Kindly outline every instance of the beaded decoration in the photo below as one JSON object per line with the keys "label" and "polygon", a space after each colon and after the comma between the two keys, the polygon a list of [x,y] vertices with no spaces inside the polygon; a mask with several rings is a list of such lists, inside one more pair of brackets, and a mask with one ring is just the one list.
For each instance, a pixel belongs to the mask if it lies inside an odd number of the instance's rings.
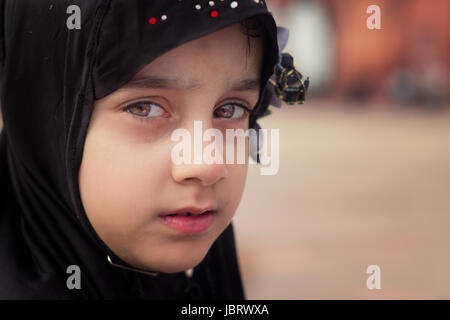
{"label": "beaded decoration", "polygon": [[[193,3],[193,11],[203,11],[207,9],[209,10],[212,9],[211,11],[208,11],[208,13],[211,18],[215,18],[219,17],[221,8],[220,6],[228,5],[232,9],[237,9],[239,6],[239,1],[233,0],[232,1],[218,0],[214,1],[210,0],[206,1],[196,0],[192,1]],[[155,17],[156,16],[150,17],[148,21],[150,25],[154,25],[158,23],[164,23],[168,18],[168,13],[162,13],[159,18]],[[247,1],[251,1],[257,5],[261,5],[264,4],[264,0],[245,0]],[[178,4],[189,0],[177,0]]]}

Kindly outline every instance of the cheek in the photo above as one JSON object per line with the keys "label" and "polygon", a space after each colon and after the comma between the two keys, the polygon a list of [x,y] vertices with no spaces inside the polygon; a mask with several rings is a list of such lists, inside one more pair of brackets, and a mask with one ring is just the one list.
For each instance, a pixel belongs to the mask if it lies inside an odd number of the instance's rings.
{"label": "cheek", "polygon": [[157,198],[158,190],[163,182],[163,178],[167,165],[167,161],[162,161],[160,152],[155,152],[150,144],[133,144],[125,135],[121,136],[113,131],[105,130],[100,126],[94,128],[87,134],[82,162],[79,173],[80,192],[87,216],[98,233],[125,234],[138,228],[153,210],[157,210]]}
{"label": "cheek", "polygon": [[227,189],[219,193],[225,195],[222,199],[225,201],[226,215],[228,222],[232,219],[238,207],[242,197],[245,186],[246,178],[247,178],[248,164],[228,164],[227,167],[228,175],[226,180],[225,189]]}
{"label": "cheek", "polygon": [[242,195],[245,185],[247,175],[248,167],[248,163],[244,164],[234,164],[229,168],[230,176],[231,180],[232,178],[232,184],[234,185],[234,189],[237,194]]}
{"label": "cheek", "polygon": [[[240,201],[245,185],[248,170],[249,148],[249,141],[247,137],[241,140],[238,139],[229,141],[224,141],[224,145],[232,143],[234,151],[234,157],[233,164],[228,164],[227,167],[228,173],[227,182],[229,190],[227,190],[231,201],[234,202],[236,207]],[[225,154],[226,157],[226,151]]]}

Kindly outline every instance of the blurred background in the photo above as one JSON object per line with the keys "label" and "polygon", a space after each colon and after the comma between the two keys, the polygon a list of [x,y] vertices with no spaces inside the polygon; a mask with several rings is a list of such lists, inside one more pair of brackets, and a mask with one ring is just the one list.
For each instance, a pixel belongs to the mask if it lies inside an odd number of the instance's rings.
{"label": "blurred background", "polygon": [[[450,0],[266,0],[279,25],[290,29],[291,33],[286,51],[294,56],[297,69],[305,76],[310,76],[311,84],[305,105],[272,108],[273,114],[260,120],[262,128],[280,128],[280,170],[276,176],[261,176],[257,166],[251,165],[244,195],[234,221],[245,288],[249,299],[450,299],[450,106],[449,102],[450,32]],[[381,30],[369,30],[366,25],[368,5],[378,5],[381,10]],[[366,285],[368,265],[379,265],[381,272],[381,289],[369,290]]]}
{"label": "blurred background", "polygon": [[[259,121],[262,127],[280,129],[280,169],[276,176],[261,176],[258,166],[251,165],[244,195],[234,220],[239,256],[245,288],[249,299],[450,299],[450,116],[449,89],[450,45],[450,0],[266,0],[279,25],[290,29],[291,35],[286,51],[294,56],[297,69],[312,80],[306,104],[272,109],[273,114]],[[368,265],[378,265],[381,270],[381,289],[368,290],[366,286]],[[381,10],[381,30],[369,30],[365,23],[371,14],[365,13],[369,5],[378,5]]]}

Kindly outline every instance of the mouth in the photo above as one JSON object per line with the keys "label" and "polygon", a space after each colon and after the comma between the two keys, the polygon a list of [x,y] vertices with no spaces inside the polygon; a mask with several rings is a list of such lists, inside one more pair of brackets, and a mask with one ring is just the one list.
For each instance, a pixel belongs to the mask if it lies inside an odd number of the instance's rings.
{"label": "mouth", "polygon": [[208,230],[213,222],[214,217],[217,213],[217,209],[215,207],[211,207],[204,209],[192,207],[179,209],[173,212],[163,214],[159,216],[162,223],[171,229],[183,234],[196,234],[204,232]]}
{"label": "mouth", "polygon": [[173,216],[177,215],[190,216],[198,216],[209,212],[213,212],[217,210],[216,206],[211,205],[205,207],[189,206],[181,208],[178,209],[171,212],[162,214],[162,216]]}
{"label": "mouth", "polygon": [[169,214],[164,216],[189,216],[187,217],[193,216],[191,217],[201,216],[206,214],[212,211],[206,211],[200,214],[196,214],[189,212],[174,214]]}

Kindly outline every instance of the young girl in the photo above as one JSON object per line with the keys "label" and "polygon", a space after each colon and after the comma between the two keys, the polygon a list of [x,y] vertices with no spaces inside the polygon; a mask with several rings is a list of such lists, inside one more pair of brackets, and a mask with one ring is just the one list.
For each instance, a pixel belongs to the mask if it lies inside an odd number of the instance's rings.
{"label": "young girl", "polygon": [[[0,139],[0,298],[7,299],[99,299],[135,298],[172,299],[208,298],[213,299],[245,299],[238,265],[231,221],[242,195],[248,164],[175,164],[171,159],[173,144],[171,133],[179,127],[193,132],[194,121],[201,121],[204,127],[220,130],[258,128],[256,120],[267,113],[267,106],[275,97],[268,81],[279,58],[276,25],[263,0],[217,1],[166,0],[162,1],[126,0],[58,1],[0,0],[0,53],[1,101],[4,126]],[[78,19],[78,27],[71,28],[68,19]]]}

